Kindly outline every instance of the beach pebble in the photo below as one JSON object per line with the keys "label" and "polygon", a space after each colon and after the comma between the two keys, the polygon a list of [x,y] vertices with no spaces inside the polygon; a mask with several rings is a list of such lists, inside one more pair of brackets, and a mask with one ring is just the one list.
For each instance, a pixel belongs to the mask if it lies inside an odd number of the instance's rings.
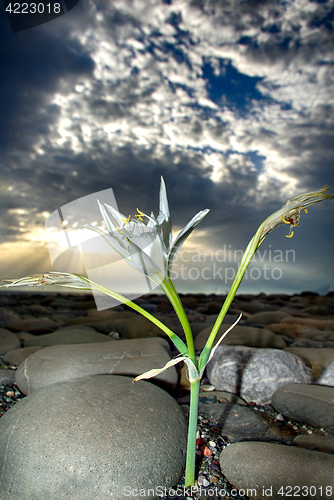
{"label": "beach pebble", "polygon": [[294,340],[289,346],[289,347],[294,348],[300,347],[302,348],[306,347],[307,348],[317,348],[315,349],[324,348],[334,348],[334,341],[329,341],[327,336],[323,335],[320,335],[316,337],[315,336],[314,340],[308,339],[302,339],[302,338]]}
{"label": "beach pebble", "polygon": [[15,332],[14,335],[19,339],[20,343],[24,346],[26,341],[32,339],[36,338],[36,335],[34,335],[30,333],[22,331],[18,332]]}
{"label": "beach pebble", "polygon": [[258,499],[269,500],[267,499],[289,498],[289,494],[299,493],[300,498],[317,500],[332,499],[334,491],[333,479],[334,459],[333,455],[280,444],[259,442],[245,442],[232,444],[224,449],[220,456],[220,464],[222,472],[233,485],[240,490],[248,490],[247,496]]}
{"label": "beach pebble", "polygon": [[79,302],[78,301],[73,299],[73,300],[65,298],[57,298],[57,299],[50,301],[49,306],[53,309],[60,309],[64,310],[65,309],[67,310],[76,309],[77,306]]}
{"label": "beach pebble", "polygon": [[275,311],[279,309],[278,305],[269,304],[262,301],[258,300],[255,299],[248,302],[246,302],[238,301],[238,305],[241,311],[246,312],[252,315],[256,315],[255,314],[264,312]]}
{"label": "beach pebble", "polygon": [[87,311],[87,315],[82,317],[82,316],[72,318],[67,321],[67,326],[78,325],[83,325],[90,326],[99,331],[103,333],[107,333],[113,329],[113,326],[116,320],[123,319],[134,319],[138,316],[134,312],[128,311],[115,311],[115,308],[109,310],[97,311],[96,309]]}
{"label": "beach pebble", "polygon": [[[55,384],[39,390],[14,405],[0,420],[0,468],[2,475],[0,486],[0,496],[1,500],[60,499],[65,495],[72,500],[116,498],[120,500],[129,498],[129,492],[124,489],[127,485],[130,492],[135,489],[153,489],[159,486],[171,487],[178,482],[185,464],[186,436],[186,425],[182,412],[173,398],[167,392],[144,380],[133,385],[131,378],[108,375],[96,375]],[[144,498],[150,500],[157,496],[151,493]]]}
{"label": "beach pebble", "polygon": [[12,333],[6,329],[2,328],[0,328],[0,355],[6,353],[11,350],[18,348],[21,344],[18,338]]}
{"label": "beach pebble", "polygon": [[203,476],[199,476],[198,479],[197,483],[199,487],[200,486],[206,487],[210,484],[208,480]]}
{"label": "beach pebble", "polygon": [[[28,357],[18,368],[15,379],[18,386],[24,394],[29,394],[51,384],[89,375],[102,374],[125,375],[134,377],[154,368],[161,368],[171,359],[168,342],[161,338],[123,340],[115,341],[106,336],[107,341],[95,343],[58,345],[44,348]],[[172,388],[176,386],[177,380],[177,373],[174,366],[153,378],[154,383],[160,383],[166,387]]]}
{"label": "beach pebble", "polygon": [[222,403],[207,404],[199,403],[199,413],[210,421],[211,424],[215,424],[219,428],[221,436],[228,436],[228,439],[232,442],[251,440],[266,441],[270,440],[286,442],[289,438],[281,434],[280,429],[270,424],[257,412],[251,408],[230,403]]}
{"label": "beach pebble", "polygon": [[[266,329],[253,327],[236,325],[227,335],[222,341],[220,345],[237,345],[253,347],[262,347],[282,349],[287,346],[286,342],[278,335]],[[198,350],[202,350],[213,328],[209,327],[202,330],[195,338],[195,348]],[[228,328],[230,325],[223,325],[219,329],[218,333],[215,340],[215,345],[219,340],[220,338]]]}
{"label": "beach pebble", "polygon": [[303,318],[298,318],[298,322],[296,318],[287,317],[282,319],[282,323],[296,324],[313,327],[323,330],[329,330],[334,331],[334,320],[332,319],[325,319]]}
{"label": "beach pebble", "polygon": [[[274,324],[265,325],[267,329],[279,335],[287,336],[292,339],[302,338],[307,339],[313,339],[320,334],[325,332],[318,328],[298,324],[288,323],[272,323]],[[334,333],[329,330],[327,332],[330,336]]]}
{"label": "beach pebble", "polygon": [[45,318],[33,318],[31,319],[24,319],[13,321],[7,323],[6,328],[14,332],[24,331],[36,334],[50,333],[59,327],[58,323],[52,320]]}
{"label": "beach pebble", "polygon": [[0,307],[0,327],[5,327],[9,322],[14,321],[20,320],[21,318],[19,314],[11,309],[4,307]]}
{"label": "beach pebble", "polygon": [[277,311],[270,311],[266,312],[262,312],[255,314],[251,315],[247,320],[247,325],[265,325],[273,323],[279,323],[283,320],[290,317],[289,315],[283,312]]}
{"label": "beach pebble", "polygon": [[113,339],[107,335],[96,332],[93,328],[86,326],[71,326],[69,327],[62,327],[51,333],[31,337],[24,342],[25,347],[40,346],[49,346],[63,344],[73,344],[92,343],[113,341]]}
{"label": "beach pebble", "polygon": [[272,396],[272,404],[276,410],[286,416],[295,420],[327,429],[334,434],[334,387],[325,386],[316,384],[290,384],[278,389]]}
{"label": "beach pebble", "polygon": [[[89,321],[89,316],[85,318],[79,318],[87,321],[80,322],[80,324],[86,324],[87,326],[91,326],[98,331],[108,335],[110,331],[117,331],[122,338],[127,338],[131,339],[140,338],[156,337],[159,336],[164,337],[165,335],[163,331],[149,320],[142,316],[130,313],[124,313],[128,317],[118,317],[124,314],[122,313],[115,313],[114,317],[104,321],[95,321],[91,319]],[[73,321],[69,321],[68,324],[79,324]]]}
{"label": "beach pebble", "polygon": [[322,435],[309,435],[301,434],[296,436],[293,441],[293,445],[303,448],[320,451],[322,452],[334,454],[334,437]]}
{"label": "beach pebble", "polygon": [[206,303],[206,307],[202,312],[207,315],[218,315],[222,307],[223,303],[221,303],[217,301],[210,301]]}
{"label": "beach pebble", "polygon": [[270,403],[273,393],[280,387],[292,383],[310,383],[314,381],[311,371],[300,358],[284,351],[276,349],[259,349],[237,346],[227,346],[219,345],[213,357],[207,366],[207,375],[211,384],[215,386],[217,390],[228,391],[239,395],[248,402],[254,402],[260,404]]}
{"label": "beach pebble", "polygon": [[35,346],[33,347],[25,347],[12,350],[6,353],[3,357],[4,361],[12,365],[18,366],[19,365],[27,358],[34,353],[43,348],[42,346]]}
{"label": "beach pebble", "polygon": [[186,296],[182,296],[181,299],[181,301],[184,307],[187,308],[192,309],[196,309],[200,299],[197,296],[188,294]]}

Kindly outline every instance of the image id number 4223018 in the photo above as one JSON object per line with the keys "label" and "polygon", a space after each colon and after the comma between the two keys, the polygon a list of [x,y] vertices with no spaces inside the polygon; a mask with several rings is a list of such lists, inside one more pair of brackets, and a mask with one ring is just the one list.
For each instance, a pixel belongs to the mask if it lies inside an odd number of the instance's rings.
{"label": "image id number 4223018", "polygon": [[[60,0],[50,0],[24,1],[17,0],[15,1],[5,0],[5,8],[12,30],[14,33],[32,28],[49,22],[65,14],[64,8]],[[76,0],[77,3],[80,0]]]}
{"label": "image id number 4223018", "polygon": [[297,498],[308,497],[306,498],[314,497],[327,499],[328,498],[332,499],[333,487],[331,486],[290,486],[282,486],[278,489],[277,494],[281,496],[281,498]]}
{"label": "image id number 4223018", "polygon": [[25,2],[19,3],[17,2],[8,4],[6,8],[6,12],[13,14],[53,14],[51,13],[57,14],[61,14],[61,5],[59,2],[51,3],[45,3],[41,2],[37,3],[33,2],[29,3]]}

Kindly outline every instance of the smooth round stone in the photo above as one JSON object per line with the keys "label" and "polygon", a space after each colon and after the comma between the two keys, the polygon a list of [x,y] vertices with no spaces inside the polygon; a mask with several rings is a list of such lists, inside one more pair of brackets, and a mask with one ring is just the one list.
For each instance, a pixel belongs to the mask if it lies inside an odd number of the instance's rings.
{"label": "smooth round stone", "polygon": [[46,316],[54,313],[55,312],[53,308],[48,306],[44,306],[40,304],[36,303],[26,306],[26,307],[30,314],[31,313],[36,314],[36,313],[45,317]]}
{"label": "smooth round stone", "polygon": [[51,333],[40,335],[30,338],[25,341],[25,347],[40,346],[48,346],[64,344],[70,344],[93,343],[111,341],[113,340],[106,335],[97,332],[93,328],[85,326],[72,326],[68,327],[62,327]]}
{"label": "smooth round stone", "polygon": [[0,325],[1,327],[5,327],[8,322],[13,321],[19,320],[21,319],[19,315],[14,311],[11,309],[4,307],[0,307]]}
{"label": "smooth round stone", "polygon": [[[254,442],[241,442],[232,444],[225,448],[220,455],[220,464],[222,472],[231,483],[238,489],[248,490],[247,496],[263,500],[285,498],[301,498],[309,500],[328,500],[333,498],[334,487],[333,482],[334,456],[329,454],[316,451],[312,451],[291,446],[253,441]],[[299,492],[299,497],[293,495]],[[326,487],[328,492],[326,496]]]}
{"label": "smooth round stone", "polygon": [[184,307],[187,308],[192,309],[196,309],[197,306],[199,302],[199,298],[195,296],[192,296],[188,294],[186,296],[182,296],[181,299],[181,301]]}
{"label": "smooth round stone", "polygon": [[60,298],[58,298],[50,302],[49,306],[54,309],[54,308],[69,309],[76,309],[76,308],[79,303],[79,302],[75,300]]}
{"label": "smooth round stone", "polygon": [[[192,333],[194,338],[198,336],[202,331],[208,328],[208,324],[205,322],[193,322],[191,323],[191,327]],[[211,325],[211,329],[212,327],[214,325]]]}
{"label": "smooth round stone", "polygon": [[204,313],[204,314],[211,315],[218,315],[221,309],[223,304],[219,302],[215,301],[208,301],[206,305],[206,309]]}
{"label": "smooth round stone", "polygon": [[264,303],[258,300],[253,300],[249,302],[244,302],[238,301],[238,306],[241,310],[253,315],[256,314],[263,312],[267,312],[277,310],[280,308],[277,306]]}
{"label": "smooth round stone", "polygon": [[332,349],[334,348],[334,341],[329,341],[325,336],[321,337],[319,336],[313,340],[309,339],[296,339],[291,345],[290,343],[290,347],[295,348],[301,347],[301,348]]}
{"label": "smooth round stone", "polygon": [[128,318],[134,319],[138,316],[130,311],[117,312],[113,310],[111,311],[107,310],[101,311],[93,311],[89,310],[87,316],[83,317],[79,317],[73,318],[68,321],[68,325],[84,325],[91,326],[98,330],[98,326],[100,326],[100,324],[103,329],[103,324],[110,332],[109,328],[113,329],[112,328],[116,320]]}
{"label": "smooth round stone", "polygon": [[161,329],[146,318],[140,315],[135,315],[135,318],[126,318],[117,320],[114,325],[113,330],[117,331],[121,336],[123,338],[131,339],[142,338],[155,337],[159,336],[162,337],[166,337],[166,335]]}
{"label": "smooth round stone", "polygon": [[39,350],[44,348],[41,346],[36,346],[32,347],[25,347],[12,350],[7,353],[3,356],[4,361],[13,365],[18,366],[27,358]]}
{"label": "smooth round stone", "polygon": [[116,331],[120,334],[122,338],[143,338],[160,336],[165,337],[164,332],[158,327],[146,318],[140,315],[126,312],[122,313],[115,313],[106,320],[102,315],[101,319],[97,316],[88,316],[84,318],[76,318],[68,322],[68,325],[83,324],[91,326],[101,333],[107,334],[111,331]]}
{"label": "smooth round stone", "polygon": [[272,425],[257,412],[251,408],[237,404],[229,403],[203,403],[199,402],[199,413],[220,429],[220,435],[227,436],[230,442],[249,440],[267,441],[271,440],[278,441],[286,441],[290,438],[283,435],[278,428]]}
{"label": "smooth round stone", "polygon": [[334,320],[332,319],[323,319],[301,318],[297,318],[287,317],[282,320],[282,323],[287,323],[298,324],[306,326],[314,327],[323,330],[327,330],[334,331]]}
{"label": "smooth round stone", "polygon": [[[107,374],[131,376],[135,377],[151,369],[163,367],[171,359],[168,342],[161,338],[121,340],[118,341],[105,337],[111,341],[94,343],[57,345],[43,348],[29,356],[17,369],[15,377],[16,384],[24,394],[29,394],[51,384],[89,375]],[[154,377],[154,382],[172,388],[176,386],[178,377],[174,366]]]}
{"label": "smooth round stone", "polygon": [[243,398],[248,402],[254,402],[260,404],[265,404],[270,403],[273,393],[280,387],[292,383],[310,383],[314,381],[311,370],[305,364],[302,360],[284,351],[276,349],[257,349],[249,347],[219,345],[207,367],[207,376],[211,384],[215,386],[217,390],[227,391],[237,394]]}
{"label": "smooth round stone", "polygon": [[20,342],[18,338],[12,333],[6,329],[0,328],[0,355],[17,348],[20,347]]}
{"label": "smooth round stone", "polygon": [[293,444],[299,447],[334,454],[334,437],[329,436],[315,435],[310,435],[300,434],[293,439]]}
{"label": "smooth round stone", "polygon": [[[253,327],[236,325],[226,336],[221,343],[221,345],[239,345],[251,347],[263,347],[281,349],[285,348],[287,344],[285,342],[281,337],[266,329]],[[202,350],[212,330],[212,327],[207,327],[198,334],[195,339],[195,349]],[[215,345],[230,325],[223,325],[219,329],[218,333],[215,340]]]}
{"label": "smooth round stone", "polygon": [[296,420],[302,422],[316,426],[326,428],[332,433],[334,433],[334,387],[326,386],[315,384],[289,384],[278,389],[272,396],[272,404],[277,411],[288,417]]}
{"label": "smooth round stone", "polygon": [[251,315],[247,320],[247,325],[255,324],[258,325],[266,325],[272,323],[279,323],[283,320],[290,317],[289,315],[283,312],[277,311],[270,311],[266,312],[262,312],[255,314]]}
{"label": "smooth round stone", "polygon": [[[232,314],[232,310],[230,309],[228,310],[231,311],[227,314],[225,316],[222,324],[230,326],[232,324],[236,321],[240,313],[238,311],[238,314]],[[218,314],[211,314],[213,315],[209,315],[203,316],[206,318],[205,321],[206,324],[211,325],[213,326],[217,319]]]}
{"label": "smooth round stone", "polygon": [[137,316],[136,315],[136,314],[132,309],[128,308],[125,310],[119,311],[116,306],[110,309],[100,310],[100,311],[95,308],[97,307],[90,309],[86,310],[87,314],[86,318],[93,318],[99,321],[104,321],[109,319],[116,318],[116,317],[120,319]]}
{"label": "smooth round stone", "polygon": [[[307,339],[312,339],[323,332],[320,329],[313,327],[298,324],[286,323],[274,323],[272,324],[266,325],[266,328],[279,335],[283,335],[292,339],[300,338]],[[329,331],[327,332],[334,333]]]}
{"label": "smooth round stone", "polygon": [[[143,380],[133,385],[131,378],[108,375],[97,375],[56,384],[37,391],[13,406],[0,420],[0,469],[2,473],[0,487],[0,499],[5,500],[32,500],[41,499],[59,500],[65,496],[73,500],[101,500],[114,498],[120,500],[129,498],[129,491],[153,489],[160,485],[170,487],[178,482],[184,469],[187,431],[182,412],[174,399],[167,392]],[[152,492],[144,498],[152,499],[156,496]]]}
{"label": "smooth round stone", "polygon": [[37,336],[30,333],[21,331],[14,334],[20,341],[24,346],[26,341],[31,339],[36,338],[36,337]]}
{"label": "smooth round stone", "polygon": [[7,324],[7,328],[15,332],[24,331],[37,334],[49,333],[58,328],[59,324],[56,322],[46,318],[35,318],[31,319],[23,319],[15,321],[12,321]]}

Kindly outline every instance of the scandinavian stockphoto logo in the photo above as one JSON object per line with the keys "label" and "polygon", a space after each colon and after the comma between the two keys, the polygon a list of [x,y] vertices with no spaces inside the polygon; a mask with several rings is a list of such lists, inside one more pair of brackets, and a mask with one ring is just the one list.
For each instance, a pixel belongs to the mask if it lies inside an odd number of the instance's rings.
{"label": "scandinavian stockphoto logo", "polygon": [[79,2],[79,0],[4,0],[5,8],[13,33],[32,28],[51,21],[63,15],[73,9]]}
{"label": "scandinavian stockphoto logo", "polygon": [[[151,293],[156,287],[152,281],[147,278],[144,273],[139,271],[141,257],[140,253],[131,256],[136,262],[136,269],[129,264],[107,241],[117,247],[117,241],[120,237],[120,233],[114,234],[105,224],[97,200],[102,204],[106,204],[118,211],[113,191],[111,188],[75,200],[67,204],[50,214],[45,223],[49,253],[52,265],[55,271],[77,274],[86,274],[89,279],[124,296],[131,300],[147,293]],[[101,293],[93,291],[95,301],[98,310],[106,309],[119,304],[116,300]],[[152,244],[152,230],[146,226],[140,228],[141,234],[136,234],[135,230],[132,237],[142,240],[143,232],[148,233],[147,244],[147,252]],[[106,238],[83,226],[88,224],[104,231]],[[117,220],[114,227],[118,227]],[[146,250],[141,247],[141,252]]]}

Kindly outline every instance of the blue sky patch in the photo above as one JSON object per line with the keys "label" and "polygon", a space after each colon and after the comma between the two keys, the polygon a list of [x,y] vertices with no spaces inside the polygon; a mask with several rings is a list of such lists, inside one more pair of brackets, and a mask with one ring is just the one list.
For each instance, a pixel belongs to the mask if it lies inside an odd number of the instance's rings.
{"label": "blue sky patch", "polygon": [[242,113],[250,105],[253,100],[260,100],[265,98],[257,89],[256,84],[263,79],[259,77],[251,77],[241,73],[228,61],[227,63],[223,60],[219,60],[219,74],[215,75],[213,66],[204,57],[204,63],[202,69],[204,78],[207,82],[206,87],[209,98],[218,105],[226,105],[227,107],[235,109]]}

